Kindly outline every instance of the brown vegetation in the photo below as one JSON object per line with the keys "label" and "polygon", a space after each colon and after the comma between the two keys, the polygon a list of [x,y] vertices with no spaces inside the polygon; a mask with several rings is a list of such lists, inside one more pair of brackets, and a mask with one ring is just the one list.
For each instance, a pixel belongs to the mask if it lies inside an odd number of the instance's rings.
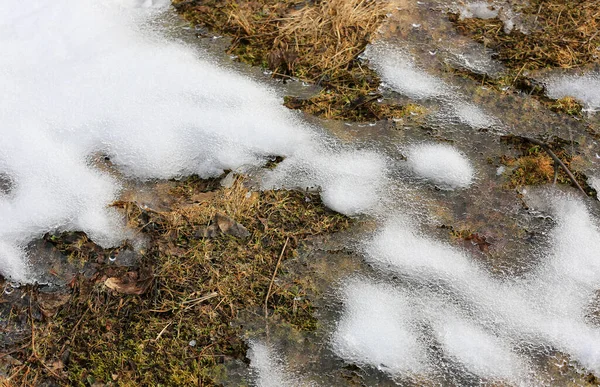
{"label": "brown vegetation", "polygon": [[[0,354],[2,361],[12,361],[7,373],[6,385],[40,385],[43,381],[63,385],[115,385],[130,386],[153,385],[214,385],[224,372],[222,364],[228,359],[244,359],[246,349],[241,327],[237,322],[242,311],[263,320],[268,289],[268,315],[301,331],[315,329],[310,286],[305,279],[287,275],[287,262],[295,257],[297,247],[310,236],[337,231],[348,226],[350,220],[325,209],[316,195],[289,191],[250,192],[239,178],[231,188],[221,188],[213,181],[204,181],[193,177],[181,182],[160,183],[156,190],[167,195],[157,201],[169,205],[152,208],[132,199],[115,203],[125,214],[131,227],[150,241],[136,267],[118,267],[106,261],[113,252],[89,248],[84,234],[63,234],[49,238],[63,254],[100,262],[97,273],[90,279],[77,276],[51,317],[38,313],[49,303],[44,301],[45,295],[35,287],[23,291],[22,300],[30,300],[19,307],[15,304],[6,318],[26,321],[29,333],[19,342]],[[277,280],[273,281],[277,265]]]}
{"label": "brown vegetation", "polygon": [[243,62],[270,69],[275,77],[285,78],[292,77],[324,87],[324,91],[316,97],[306,100],[297,100],[290,106],[321,117],[359,121],[376,120],[395,117],[404,113],[401,106],[388,106],[377,101],[381,96],[378,91],[380,80],[376,73],[367,67],[363,66],[358,58],[384,19],[390,2],[378,0],[285,1],[265,0],[248,1],[234,0],[187,1],[175,0],[174,5],[184,18],[196,25],[201,25],[213,31],[231,36],[233,40],[229,52],[236,55]]}

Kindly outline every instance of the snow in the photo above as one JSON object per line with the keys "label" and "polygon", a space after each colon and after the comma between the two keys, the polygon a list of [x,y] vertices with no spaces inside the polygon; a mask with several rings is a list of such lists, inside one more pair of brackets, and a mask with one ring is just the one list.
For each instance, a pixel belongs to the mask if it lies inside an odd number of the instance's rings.
{"label": "snow", "polygon": [[559,99],[565,97],[572,97],[580,101],[584,106],[584,110],[590,112],[595,112],[600,111],[600,73],[595,72],[591,72],[584,75],[560,75],[548,78],[545,82],[546,84],[547,94],[550,98]]}
{"label": "snow", "polygon": [[334,351],[346,361],[374,367],[396,375],[405,373],[414,374],[423,373],[427,364],[424,351],[418,341],[418,334],[411,326],[411,309],[406,295],[385,284],[377,284],[362,278],[354,278],[347,281],[343,290],[344,304],[343,314],[332,337],[332,346]]}
{"label": "snow", "polygon": [[446,114],[440,119],[444,121],[456,119],[464,124],[476,129],[487,128],[496,124],[497,120],[487,114],[478,107],[466,101],[462,95],[441,79],[432,75],[417,65],[415,60],[407,51],[392,46],[385,42],[377,42],[368,46],[363,56],[369,61],[369,66],[375,69],[381,77],[384,86],[415,100],[426,100],[433,99],[439,101],[446,110]]}
{"label": "snow", "polygon": [[492,5],[486,2],[480,1],[482,2],[470,2],[461,7],[460,17],[461,19],[470,18],[490,19],[498,17],[499,11]]}
{"label": "snow", "polygon": [[[552,348],[567,354],[586,369],[596,373],[600,371],[600,349],[596,344],[600,339],[600,328],[588,322],[585,316],[598,311],[597,306],[590,311],[590,300],[594,299],[600,279],[600,254],[597,249],[600,239],[600,228],[581,200],[565,194],[542,192],[528,196],[528,205],[553,217],[557,224],[550,234],[552,248],[543,256],[539,265],[524,277],[517,279],[495,278],[463,251],[421,234],[412,220],[401,214],[392,215],[363,246],[364,258],[381,272],[399,277],[391,296],[386,297],[378,290],[361,291],[360,297],[343,287],[344,302],[355,308],[361,305],[364,310],[353,312],[352,327],[365,326],[376,313],[387,321],[388,315],[399,312],[402,317],[393,317],[397,331],[393,331],[393,337],[411,337],[410,350],[425,360],[428,370],[443,369],[448,366],[433,360],[415,326],[431,326],[445,354],[470,372],[484,379],[509,381],[516,384],[537,385],[541,384],[529,363],[516,349],[515,345],[526,344],[534,348]],[[374,363],[363,348],[366,344],[342,354],[345,358],[364,363]],[[384,337],[376,337],[371,341],[376,342],[384,342]],[[359,304],[355,297],[367,301]]]}
{"label": "snow", "polygon": [[369,65],[376,70],[387,85],[394,90],[411,98],[418,100],[444,96],[449,92],[448,88],[443,81],[429,74],[415,65],[413,60],[408,53],[391,47],[384,43],[380,43],[368,46],[363,55],[369,60]]}
{"label": "snow", "polygon": [[472,166],[467,158],[453,147],[445,144],[419,144],[411,146],[408,150],[406,155],[410,169],[419,176],[445,189],[455,189],[468,187],[472,182],[474,178],[474,171]]}
{"label": "snow", "polygon": [[[359,152],[334,145],[323,147],[327,139],[283,106],[279,95],[269,88],[232,71],[221,69],[202,51],[165,38],[156,19],[168,5],[168,1],[101,1],[51,0],[25,3],[14,0],[0,2],[0,85],[3,91],[0,97],[0,175],[13,183],[10,192],[0,194],[0,273],[20,281],[35,281],[36,273],[26,263],[26,245],[47,232],[73,230],[84,231],[96,242],[106,247],[117,244],[127,236],[120,217],[108,205],[118,198],[121,182],[96,167],[93,160],[106,155],[120,173],[129,179],[172,178],[195,174],[204,178],[219,176],[225,170],[236,170],[265,164],[267,156],[278,155],[286,158],[285,166],[306,166],[314,184],[322,188],[324,201],[332,208],[347,214],[359,213],[378,202],[377,190],[386,172],[383,159],[375,153]],[[273,177],[268,182],[273,187],[281,187],[288,181]]]}
{"label": "snow", "polygon": [[251,374],[254,378],[254,385],[257,387],[289,387],[302,385],[301,383],[286,372],[285,367],[281,365],[281,359],[278,359],[273,348],[266,344],[256,340],[249,341],[249,348],[247,356],[250,361]]}

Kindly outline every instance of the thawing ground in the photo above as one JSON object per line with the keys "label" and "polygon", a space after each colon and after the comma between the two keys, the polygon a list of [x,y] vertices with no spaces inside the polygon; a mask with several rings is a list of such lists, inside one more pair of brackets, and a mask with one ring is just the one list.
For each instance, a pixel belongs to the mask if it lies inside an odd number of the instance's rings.
{"label": "thawing ground", "polygon": [[[113,246],[129,236],[121,218],[109,208],[128,179],[165,179],[197,174],[203,178],[216,177],[228,169],[252,175],[261,188],[319,189],[325,206],[375,225],[370,231],[356,231],[344,246],[359,261],[358,270],[329,283],[317,353],[308,361],[288,362],[278,354],[277,341],[250,340],[250,379],[257,385],[332,385],[337,381],[332,369],[357,365],[369,384],[447,384],[474,385],[500,382],[512,385],[555,385],[557,362],[582,373],[600,374],[600,301],[600,229],[597,203],[567,188],[529,189],[521,195],[502,189],[504,176],[494,161],[507,151],[500,134],[553,134],[577,142],[592,188],[600,179],[599,146],[583,127],[598,124],[594,115],[579,121],[552,114],[526,95],[502,95],[443,71],[444,66],[466,67],[494,76],[503,70],[482,47],[450,33],[450,26],[440,16],[445,4],[401,1],[377,41],[368,48],[363,59],[380,74],[387,97],[421,103],[429,109],[425,123],[382,122],[372,125],[312,123],[282,106],[281,90],[224,66],[202,49],[172,38],[160,21],[169,13],[168,2],[140,2],[54,0],[26,3],[11,0],[0,3],[0,130],[0,272],[15,281],[34,282],[42,275],[27,257],[28,243],[50,231],[83,231],[102,246]],[[548,79],[550,98],[569,94],[581,99],[591,114],[598,109],[598,75],[563,75]],[[476,229],[491,242],[484,248],[452,244],[440,225]],[[93,166],[98,155],[109,158],[118,172],[110,174]],[[285,157],[273,170],[261,169],[274,154]],[[465,16],[485,15],[478,5],[465,10]],[[286,349],[288,358],[307,349]]]}

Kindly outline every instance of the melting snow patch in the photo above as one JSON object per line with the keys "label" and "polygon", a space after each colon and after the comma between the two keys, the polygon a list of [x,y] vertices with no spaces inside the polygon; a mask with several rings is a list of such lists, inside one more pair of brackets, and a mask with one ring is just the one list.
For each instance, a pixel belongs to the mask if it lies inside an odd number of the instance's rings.
{"label": "melting snow patch", "polygon": [[250,361],[251,372],[254,377],[254,385],[258,387],[285,387],[300,386],[301,384],[298,380],[294,380],[284,369],[280,361],[274,356],[274,352],[272,348],[265,344],[257,341],[251,341],[249,344],[248,357]]}
{"label": "melting snow patch", "polygon": [[483,2],[470,2],[461,7],[460,16],[461,19],[471,18],[490,19],[498,17],[499,11],[490,3],[481,1]]}
{"label": "melting snow patch", "polygon": [[486,379],[496,379],[510,381],[517,384],[525,379],[527,372],[523,365],[527,363],[512,351],[509,345],[497,337],[472,323],[458,317],[445,315],[434,326],[435,334],[443,349],[451,358],[464,366],[467,371]]}
{"label": "melting snow patch", "polygon": [[474,178],[474,171],[468,159],[461,153],[451,146],[443,144],[421,144],[410,147],[406,156],[407,158],[409,167],[419,176],[445,189],[467,188],[472,182]]}
{"label": "melting snow patch", "polygon": [[590,73],[585,75],[563,75],[550,78],[545,81],[548,97],[557,99],[569,96],[575,98],[583,103],[585,111],[595,112],[600,110],[600,73]]}
{"label": "melting snow patch", "polygon": [[309,149],[299,157],[287,159],[280,163],[277,169],[267,173],[263,180],[262,187],[266,189],[283,187],[301,189],[320,188],[324,204],[335,211],[348,215],[354,215],[367,212],[381,203],[381,194],[385,187],[387,172],[387,160],[382,156],[371,151],[347,150],[334,151],[315,148],[317,149]]}
{"label": "melting snow patch", "polygon": [[346,361],[374,367],[395,375],[417,374],[425,371],[427,362],[424,351],[418,341],[418,334],[411,326],[412,311],[406,295],[388,285],[372,283],[364,279],[355,278],[348,281],[343,290],[344,310],[341,318],[332,337],[332,345],[335,352]]}
{"label": "melting snow patch", "polygon": [[[413,323],[401,327],[408,335],[414,325],[430,324],[446,356],[469,372],[485,379],[501,379],[517,384],[542,385],[531,364],[513,347],[522,344],[551,354],[554,350],[567,354],[587,371],[600,372],[600,328],[587,321],[585,316],[600,312],[592,303],[600,282],[600,254],[597,249],[600,239],[600,229],[583,203],[569,196],[543,194],[529,202],[530,206],[551,213],[557,225],[550,235],[553,246],[537,268],[520,279],[500,280],[493,277],[464,253],[446,244],[421,236],[410,223],[394,218],[385,223],[364,246],[365,258],[380,270],[399,276],[403,287],[396,296],[403,304],[377,313],[386,316],[396,310],[407,311],[407,305],[419,305],[420,315],[409,308],[406,313]],[[436,363],[430,367],[448,369],[448,365]],[[419,351],[427,351],[423,345]]]}
{"label": "melting snow patch", "polygon": [[592,176],[588,179],[588,183],[598,194],[598,200],[600,200],[600,178]]}
{"label": "melting snow patch", "polygon": [[364,54],[365,58],[369,60],[370,66],[374,68],[379,74],[384,82],[396,91],[411,98],[418,99],[425,99],[444,96],[450,91],[443,81],[431,75],[415,66],[413,59],[406,53],[402,51],[391,47],[384,43],[378,43],[367,47]]}
{"label": "melting snow patch", "polygon": [[463,123],[468,125],[473,128],[481,129],[488,128],[494,125],[496,120],[488,115],[481,109],[475,105],[468,103],[458,103],[454,105],[454,115]]}
{"label": "melting snow patch", "polygon": [[487,128],[495,124],[497,120],[489,116],[475,105],[465,102],[463,96],[448,85],[442,80],[417,67],[412,57],[403,50],[395,48],[384,42],[378,42],[367,47],[364,55],[369,61],[369,66],[376,70],[381,77],[385,86],[407,97],[419,100],[436,99],[441,102],[445,111],[451,116],[448,118],[456,118],[462,123],[475,128]]}

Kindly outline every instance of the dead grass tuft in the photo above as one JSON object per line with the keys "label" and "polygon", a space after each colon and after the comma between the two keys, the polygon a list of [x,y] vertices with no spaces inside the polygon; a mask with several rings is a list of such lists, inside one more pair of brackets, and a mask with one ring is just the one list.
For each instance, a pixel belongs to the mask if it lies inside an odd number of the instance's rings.
{"label": "dead grass tuft", "polygon": [[[554,181],[555,172],[554,161],[540,146],[526,143],[512,137],[505,137],[504,140],[514,146],[521,155],[515,157],[503,156],[500,161],[509,168],[507,187],[512,189],[530,185],[539,185],[551,183]],[[568,151],[568,142],[557,139],[549,145],[553,151],[571,171],[578,182],[589,196],[596,197],[596,192],[587,183],[587,178],[584,174],[580,172],[582,165],[582,160],[581,156],[572,154]],[[572,185],[572,182],[562,168],[558,168],[558,173],[556,176],[556,182],[560,184]]]}
{"label": "dead grass tuft", "polygon": [[275,77],[285,78],[292,77],[324,87],[324,91],[318,96],[294,105],[310,114],[314,113],[314,104],[319,105],[318,111],[327,112],[321,117],[359,121],[370,121],[392,117],[401,107],[392,105],[388,108],[364,109],[364,104],[355,102],[370,99],[378,92],[380,80],[374,71],[362,66],[358,57],[363,51],[389,11],[390,2],[382,0],[281,1],[269,0],[248,1],[234,0],[183,1],[174,0],[174,5],[185,18],[194,24],[202,25],[213,31],[231,36],[233,40],[229,51],[244,62],[270,69]]}

